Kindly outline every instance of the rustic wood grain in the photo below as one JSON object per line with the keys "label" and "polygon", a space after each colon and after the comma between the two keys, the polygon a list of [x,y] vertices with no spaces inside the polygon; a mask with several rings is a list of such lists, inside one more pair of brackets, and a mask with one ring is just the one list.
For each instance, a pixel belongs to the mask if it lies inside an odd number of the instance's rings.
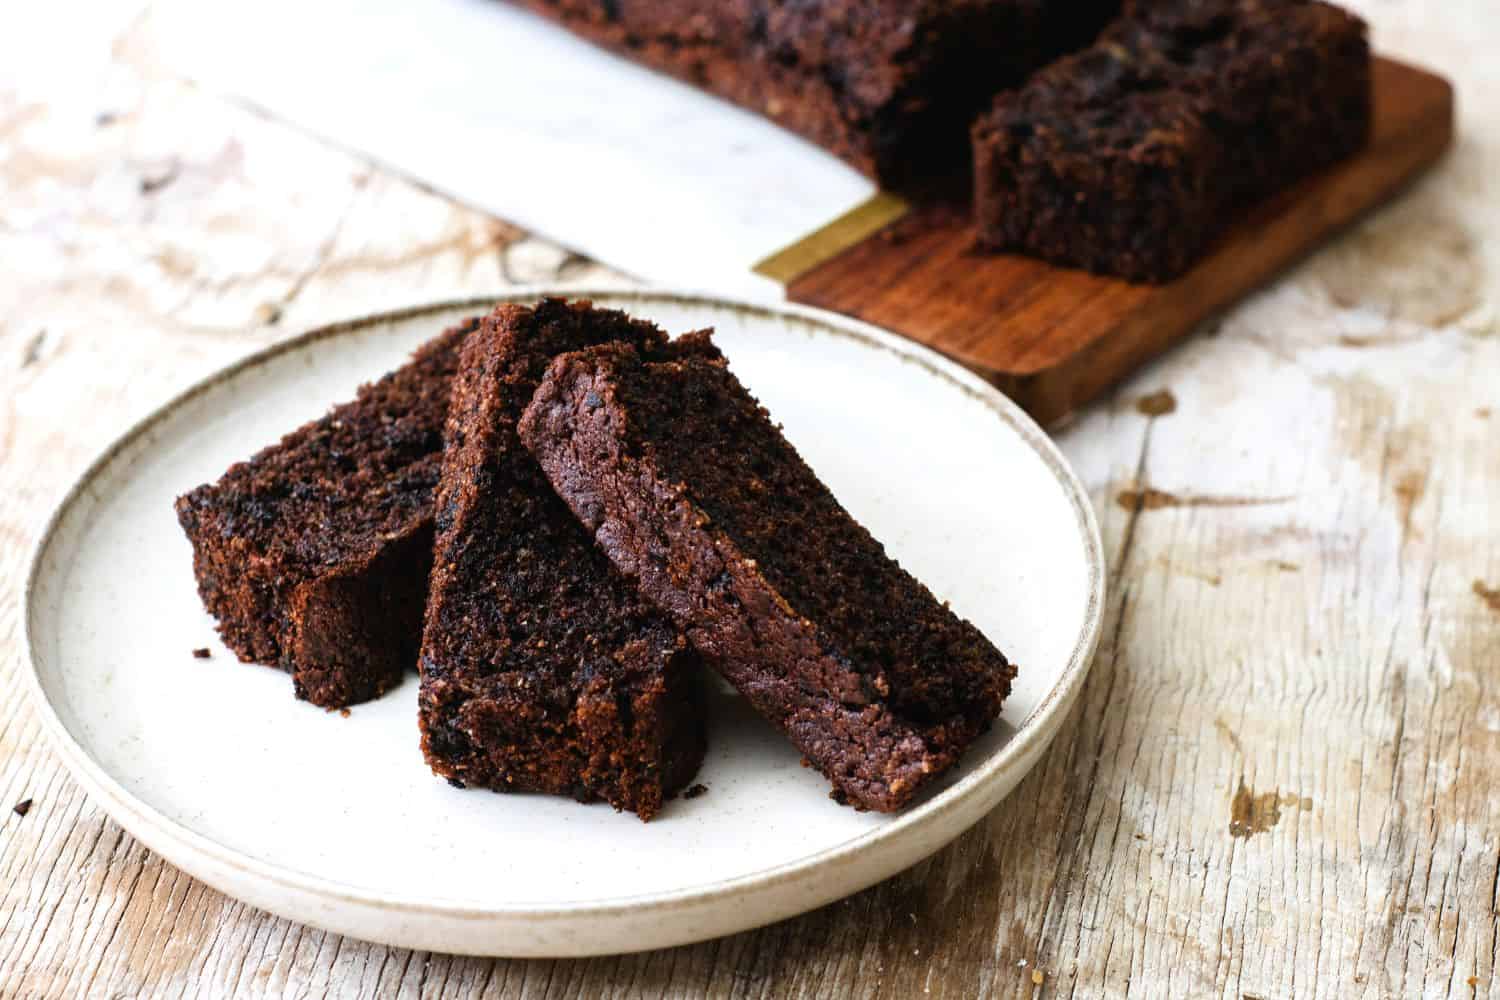
{"label": "rustic wood grain", "polygon": [[1053,266],[1027,257],[976,253],[974,229],[963,211],[920,212],[866,239],[789,283],[789,298],[856,316],[902,333],[958,359],[992,380],[1044,424],[1057,421],[1104,392],[1151,358],[1289,266],[1353,220],[1386,201],[1446,151],[1452,138],[1453,96],[1449,82],[1433,74],[1382,57],[1373,66],[1374,117],[1370,144],[1359,154],[1273,198],[1236,224],[1197,266],[1177,280],[1162,286],[1135,284]]}
{"label": "rustic wood grain", "polygon": [[[385,949],[292,924],[230,901],[154,857],[108,819],[67,778],[19,691],[18,592],[27,549],[48,509],[97,448],[165,396],[234,357],[315,322],[440,296],[489,292],[516,280],[603,276],[597,267],[160,74],[140,6],[59,8],[0,34],[0,610],[0,994],[7,997],[454,996],[557,998],[662,997],[1483,996],[1496,991],[1500,754],[1500,345],[1496,317],[1500,108],[1482,99],[1498,71],[1463,54],[1500,43],[1500,16],[1483,0],[1459,0],[1437,21],[1415,0],[1364,3],[1383,46],[1454,73],[1466,101],[1456,153],[1418,189],[1089,408],[1060,439],[1101,515],[1113,585],[1103,644],[1083,698],[1038,768],[989,819],[918,868],[837,905],[763,930],[673,951],[582,961],[486,961]],[[75,42],[34,57],[51,31]]]}

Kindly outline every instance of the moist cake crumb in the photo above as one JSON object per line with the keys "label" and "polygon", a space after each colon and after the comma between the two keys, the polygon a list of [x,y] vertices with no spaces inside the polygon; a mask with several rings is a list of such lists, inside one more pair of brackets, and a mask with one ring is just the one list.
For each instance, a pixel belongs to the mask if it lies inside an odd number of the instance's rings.
{"label": "moist cake crumb", "polygon": [[568,354],[553,362],[521,422],[521,435],[554,486],[621,572],[678,622],[697,649],[833,783],[835,798],[863,809],[894,811],[908,804],[993,723],[1015,670],[978,629],[949,611],[846,512],[721,359],[708,357],[652,358],[614,344]]}
{"label": "moist cake crumb", "polygon": [[1137,0],[1089,48],[1046,66],[1018,90],[1001,94],[972,128],[975,217],[981,245],[1132,280],[1164,283],[1186,272],[1232,219],[1274,192],[1357,151],[1368,138],[1371,115],[1370,54],[1364,21],[1336,7],[1313,0]]}
{"label": "moist cake crumb", "polygon": [[175,502],[178,519],[191,542],[198,590],[224,641],[242,661],[275,665],[292,674],[295,695],[323,707],[339,707],[378,697],[415,667],[433,538],[432,497],[441,463],[442,428],[460,344],[478,320],[472,320],[448,330],[418,349],[406,366],[359,390],[356,398],[285,436],[280,442],[231,467],[217,482],[196,488]]}
{"label": "moist cake crumb", "polygon": [[[432,769],[455,785],[567,795],[582,801],[602,800],[649,820],[695,773],[705,751],[696,657],[677,626],[618,574],[554,491],[517,435],[516,423],[552,358],[567,351],[619,340],[639,346],[655,357],[677,352],[658,328],[616,312],[550,298],[531,308],[503,305],[487,318],[464,347],[446,431],[448,441],[437,498],[437,541],[421,658],[419,718],[423,751]],[[683,350],[702,349],[690,339]]]}

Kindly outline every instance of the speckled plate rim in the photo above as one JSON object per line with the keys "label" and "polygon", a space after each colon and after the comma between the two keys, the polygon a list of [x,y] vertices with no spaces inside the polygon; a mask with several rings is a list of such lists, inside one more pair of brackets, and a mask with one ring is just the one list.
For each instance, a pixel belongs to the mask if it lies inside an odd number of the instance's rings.
{"label": "speckled plate rim", "polygon": [[[245,356],[197,382],[140,419],[91,461],[52,511],[31,552],[22,603],[24,682],[42,725],[73,776],[111,817],[158,854],[219,890],[290,919],[389,944],[471,954],[534,956],[589,955],[666,947],[736,932],[794,916],[851,894],[904,870],[947,844],[992,810],[1037,762],[1082,689],[1099,637],[1105,598],[1105,566],[1098,524],[1084,489],[1051,439],[1014,403],[971,371],[923,346],[869,324],[823,310],[787,303],[758,302],[691,290],[559,285],[517,287],[502,294],[444,300],[322,325]],[[1042,458],[1069,500],[1087,559],[1088,593],[1083,622],[1067,662],[1052,687],[997,753],[945,790],[877,828],[806,858],[735,878],[666,892],[561,903],[510,902],[478,906],[431,898],[380,893],[248,856],[169,818],[125,789],[73,737],[46,693],[36,661],[33,600],[46,555],[65,517],[116,457],[195,398],[281,355],[371,326],[449,312],[484,311],[499,303],[532,301],[548,295],[611,300],[610,305],[669,303],[800,319],[918,365],[984,404]],[[539,947],[528,939],[509,947],[507,931],[559,922],[604,929],[598,922],[649,916],[665,917],[667,932],[595,934],[602,947],[571,939],[577,931]],[[383,917],[401,918],[399,931],[382,932],[376,922]],[[735,914],[709,914],[727,899],[741,903]],[[489,925],[467,935],[461,927],[475,922]],[[842,867],[841,877],[823,877]]]}

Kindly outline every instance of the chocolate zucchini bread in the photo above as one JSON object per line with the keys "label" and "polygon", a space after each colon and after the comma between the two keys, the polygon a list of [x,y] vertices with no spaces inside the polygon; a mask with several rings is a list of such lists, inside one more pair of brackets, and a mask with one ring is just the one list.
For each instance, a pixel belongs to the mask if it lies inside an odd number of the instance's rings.
{"label": "chocolate zucchini bread", "polygon": [[683,627],[696,648],[834,784],[834,797],[862,809],[893,811],[906,805],[992,723],[1009,691],[1014,669],[974,626],[958,618],[886,554],[882,546],[843,509],[721,360],[699,357],[659,360],[616,346],[571,353],[553,363],[524,416],[520,433],[555,487],[617,567]]}
{"label": "chocolate zucchini bread", "polygon": [[1000,88],[1019,84],[1029,73],[1064,52],[1086,44],[1119,9],[1119,0],[722,0],[518,0],[524,6],[554,20],[586,39],[762,114],[828,150],[887,186],[901,186],[964,161],[966,126]]}
{"label": "chocolate zucchini bread", "polygon": [[658,328],[618,313],[553,299],[533,309],[502,305],[465,344],[446,431],[447,443],[437,501],[436,553],[422,646],[419,715],[424,755],[436,773],[459,785],[569,795],[581,801],[603,800],[648,819],[695,774],[705,747],[696,683],[697,660],[675,625],[640,596],[612,567],[552,488],[517,436],[517,421],[551,360],[560,353],[620,340],[657,357],[713,349],[698,337],[671,346]]}
{"label": "chocolate zucchini bread", "polygon": [[432,496],[440,468],[442,429],[460,345],[478,320],[448,330],[419,349],[404,367],[360,389],[356,397],[230,469],[215,483],[200,486],[175,501],[178,520],[192,543],[198,591],[227,645],[244,661],[277,665],[292,674],[296,696],[330,709],[379,697],[415,665],[432,550]]}
{"label": "chocolate zucchini bread", "polygon": [[1257,200],[1356,151],[1367,139],[1371,114],[1369,49],[1363,21],[1337,8],[1314,0],[1137,0],[1091,47],[1044,68],[1018,91],[1002,94],[972,129],[976,219],[981,244],[1126,279],[1162,282],[1179,276],[1199,258],[1227,223]]}

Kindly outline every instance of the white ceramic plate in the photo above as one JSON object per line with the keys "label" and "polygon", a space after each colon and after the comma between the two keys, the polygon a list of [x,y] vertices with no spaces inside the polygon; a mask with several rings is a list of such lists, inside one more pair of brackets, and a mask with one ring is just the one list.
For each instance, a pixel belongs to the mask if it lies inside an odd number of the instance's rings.
{"label": "white ceramic plate", "polygon": [[73,774],[122,826],[173,863],[232,896],[297,921],[388,944],[450,952],[522,956],[588,955],[669,946],[746,929],[820,906],[890,876],[937,850],[995,807],[1037,760],[1080,690],[1098,636],[1104,573],[1097,527],[1082,489],[1041,430],[990,386],[927,350],[868,326],[813,310],[749,305],[685,293],[593,292],[594,301],[652,319],[672,332],[712,325],[734,368],[844,503],[904,564],[1022,665],[1002,720],[945,784],[898,817],[860,814],[831,802],[826,783],[727,690],[713,698],[705,796],[671,803],[654,822],[557,798],[457,790],[431,776],[418,752],[415,679],[345,718],[294,700],[286,674],[240,663],[219,643],[195,593],[188,545],[176,524],[171,500],[397,365],[416,344],[490,301],[434,305],[317,330],[236,364],[163,407],[105,452],[64,499],[38,546],[27,590],[26,627],[37,707]]}

